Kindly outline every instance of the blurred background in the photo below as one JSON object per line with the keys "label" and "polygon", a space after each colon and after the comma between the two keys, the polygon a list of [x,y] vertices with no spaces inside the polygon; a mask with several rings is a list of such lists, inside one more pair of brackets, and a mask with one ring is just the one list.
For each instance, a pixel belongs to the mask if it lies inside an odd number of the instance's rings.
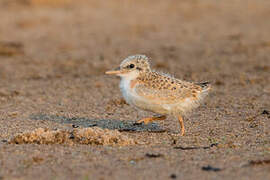
{"label": "blurred background", "polygon": [[[119,0],[106,2],[90,0],[80,0],[76,1],[68,0],[0,0],[0,7],[1,22],[0,27],[0,40],[1,76],[10,79],[39,79],[65,76],[82,76],[101,75],[105,70],[118,65],[126,56],[139,53],[149,55],[153,60],[154,66],[177,75],[193,80],[204,79],[210,79],[228,71],[235,70],[243,63],[253,62],[259,65],[265,61],[270,45],[270,39],[269,34],[270,24],[267,20],[269,16],[270,2],[266,0],[255,1],[251,0],[222,1],[210,0],[152,1],[124,1]],[[202,73],[211,68],[212,74],[206,75]]]}

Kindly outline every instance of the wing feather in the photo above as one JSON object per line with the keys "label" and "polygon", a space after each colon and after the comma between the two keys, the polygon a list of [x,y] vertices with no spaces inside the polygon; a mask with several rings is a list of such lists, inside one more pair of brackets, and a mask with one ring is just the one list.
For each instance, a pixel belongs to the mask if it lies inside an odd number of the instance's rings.
{"label": "wing feather", "polygon": [[150,101],[152,101],[161,104],[165,103],[168,104],[173,104],[182,101],[187,98],[192,97],[192,93],[190,89],[186,88],[176,89],[158,89],[150,87],[144,84],[137,84],[135,87],[135,92],[140,96]]}

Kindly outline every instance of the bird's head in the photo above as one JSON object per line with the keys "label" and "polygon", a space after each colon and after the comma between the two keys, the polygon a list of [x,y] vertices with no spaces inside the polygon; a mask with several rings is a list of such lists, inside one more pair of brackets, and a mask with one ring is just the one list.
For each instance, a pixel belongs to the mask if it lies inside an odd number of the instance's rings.
{"label": "bird's head", "polygon": [[122,77],[130,77],[134,78],[138,77],[141,73],[146,73],[152,70],[150,68],[149,58],[144,55],[132,55],[134,56],[130,56],[123,60],[119,67],[113,70],[105,72],[107,73],[105,74],[116,75]]}

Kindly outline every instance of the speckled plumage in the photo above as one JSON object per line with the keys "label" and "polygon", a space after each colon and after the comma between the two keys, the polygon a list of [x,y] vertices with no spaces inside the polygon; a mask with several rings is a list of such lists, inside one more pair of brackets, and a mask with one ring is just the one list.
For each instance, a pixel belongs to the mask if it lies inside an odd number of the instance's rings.
{"label": "speckled plumage", "polygon": [[[134,91],[140,96],[149,101],[146,104],[144,100],[142,100],[144,102],[137,102],[139,101],[135,100],[133,102],[134,105],[146,110],[149,110],[156,113],[163,114],[181,115],[185,115],[193,109],[199,106],[200,102],[207,93],[209,86],[203,87],[194,83],[184,81],[156,72],[150,71],[150,72],[142,74],[133,81],[136,81],[136,85],[134,85]],[[158,105],[162,108],[159,108],[155,105]],[[140,101],[143,98],[139,98]]]}
{"label": "speckled plumage", "polygon": [[[143,55],[134,55],[124,59],[117,70],[107,72],[107,74],[116,74],[121,77],[120,88],[125,99],[128,103],[136,107],[149,111],[163,115],[168,115],[181,116],[185,115],[193,109],[199,106],[200,103],[207,94],[210,88],[210,84],[206,82],[204,83],[195,83],[183,81],[175,78],[167,74],[161,73],[151,70],[149,60],[150,59]],[[147,122],[152,120],[147,119]]]}

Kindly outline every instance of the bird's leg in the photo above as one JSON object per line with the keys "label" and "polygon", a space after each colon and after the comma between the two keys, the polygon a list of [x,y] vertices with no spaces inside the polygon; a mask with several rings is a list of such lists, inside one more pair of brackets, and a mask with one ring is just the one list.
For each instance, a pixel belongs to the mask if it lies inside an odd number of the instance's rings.
{"label": "bird's leg", "polygon": [[181,131],[180,135],[182,136],[186,133],[185,132],[184,124],[182,116],[178,116],[179,124],[180,122]]}
{"label": "bird's leg", "polygon": [[136,123],[138,124],[142,123],[147,124],[150,122],[158,120],[165,120],[166,118],[166,116],[164,115],[160,115],[162,116],[158,116],[145,118],[142,119],[137,121]]}

